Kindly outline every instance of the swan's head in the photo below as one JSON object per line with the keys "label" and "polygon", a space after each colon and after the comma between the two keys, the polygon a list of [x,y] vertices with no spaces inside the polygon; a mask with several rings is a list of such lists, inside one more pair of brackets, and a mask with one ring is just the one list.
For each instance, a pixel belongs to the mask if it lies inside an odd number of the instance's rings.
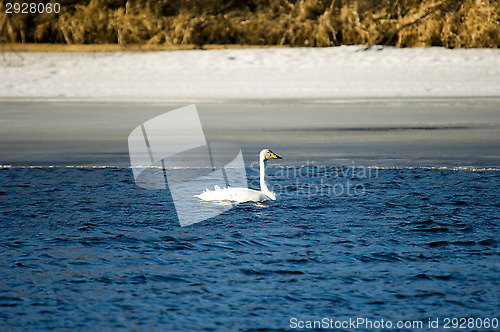
{"label": "swan's head", "polygon": [[259,157],[260,155],[260,160],[265,161],[269,160],[270,159],[283,159],[283,158],[268,149],[264,149],[260,152]]}

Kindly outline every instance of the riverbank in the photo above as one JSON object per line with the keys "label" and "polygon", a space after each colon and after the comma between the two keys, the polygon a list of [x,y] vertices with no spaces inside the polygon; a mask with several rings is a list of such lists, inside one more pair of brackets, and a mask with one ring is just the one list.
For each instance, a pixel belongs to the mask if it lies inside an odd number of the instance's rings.
{"label": "riverbank", "polygon": [[205,45],[185,44],[179,45],[157,44],[60,44],[38,43],[11,43],[0,45],[0,48],[5,52],[83,52],[136,52],[165,51],[188,50],[202,50],[225,49],[251,49],[274,48],[287,48],[290,46],[277,46],[255,45],[243,45],[235,44],[231,45],[217,44]]}

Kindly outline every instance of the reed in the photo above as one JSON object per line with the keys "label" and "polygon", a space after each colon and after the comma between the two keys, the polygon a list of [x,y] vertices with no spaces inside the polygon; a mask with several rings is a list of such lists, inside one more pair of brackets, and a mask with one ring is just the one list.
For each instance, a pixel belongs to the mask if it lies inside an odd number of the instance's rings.
{"label": "reed", "polygon": [[5,20],[5,0],[0,0],[0,23],[5,22],[0,37],[6,42],[40,43],[93,44],[117,43],[122,45],[131,44],[199,45],[216,44],[311,46],[316,47],[343,45],[387,45],[401,47],[442,46],[452,48],[473,47],[499,48],[500,44],[500,2],[493,0],[313,0],[249,0],[245,2],[234,0],[196,0],[158,1],[116,0],[112,1],[98,0],[75,1],[71,0],[59,0],[63,10],[58,14],[12,14]]}

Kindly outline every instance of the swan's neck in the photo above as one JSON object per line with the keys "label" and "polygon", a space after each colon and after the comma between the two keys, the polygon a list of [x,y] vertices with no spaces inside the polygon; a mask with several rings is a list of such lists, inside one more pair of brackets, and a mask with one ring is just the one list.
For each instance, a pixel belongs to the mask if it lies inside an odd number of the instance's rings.
{"label": "swan's neck", "polygon": [[275,199],[275,194],[268,189],[265,179],[265,167],[266,163],[265,161],[261,159],[260,162],[260,184],[261,192],[265,195],[272,199]]}

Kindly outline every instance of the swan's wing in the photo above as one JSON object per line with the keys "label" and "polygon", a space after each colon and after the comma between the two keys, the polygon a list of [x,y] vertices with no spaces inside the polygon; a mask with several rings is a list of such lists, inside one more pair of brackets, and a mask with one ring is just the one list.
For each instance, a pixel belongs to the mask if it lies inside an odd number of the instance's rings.
{"label": "swan's wing", "polygon": [[[214,190],[212,191],[207,188],[199,195],[194,195],[194,197],[195,197],[206,200],[212,200],[214,199],[209,199],[211,197],[215,197],[218,195],[224,195],[219,192],[226,190],[226,188],[222,189],[217,185],[215,185],[214,188]],[[204,199],[205,198],[206,198],[208,199]]]}
{"label": "swan's wing", "polygon": [[228,188],[227,190],[229,199],[236,202],[244,202],[251,201],[258,202],[265,201],[267,198],[262,192],[246,188]]}

